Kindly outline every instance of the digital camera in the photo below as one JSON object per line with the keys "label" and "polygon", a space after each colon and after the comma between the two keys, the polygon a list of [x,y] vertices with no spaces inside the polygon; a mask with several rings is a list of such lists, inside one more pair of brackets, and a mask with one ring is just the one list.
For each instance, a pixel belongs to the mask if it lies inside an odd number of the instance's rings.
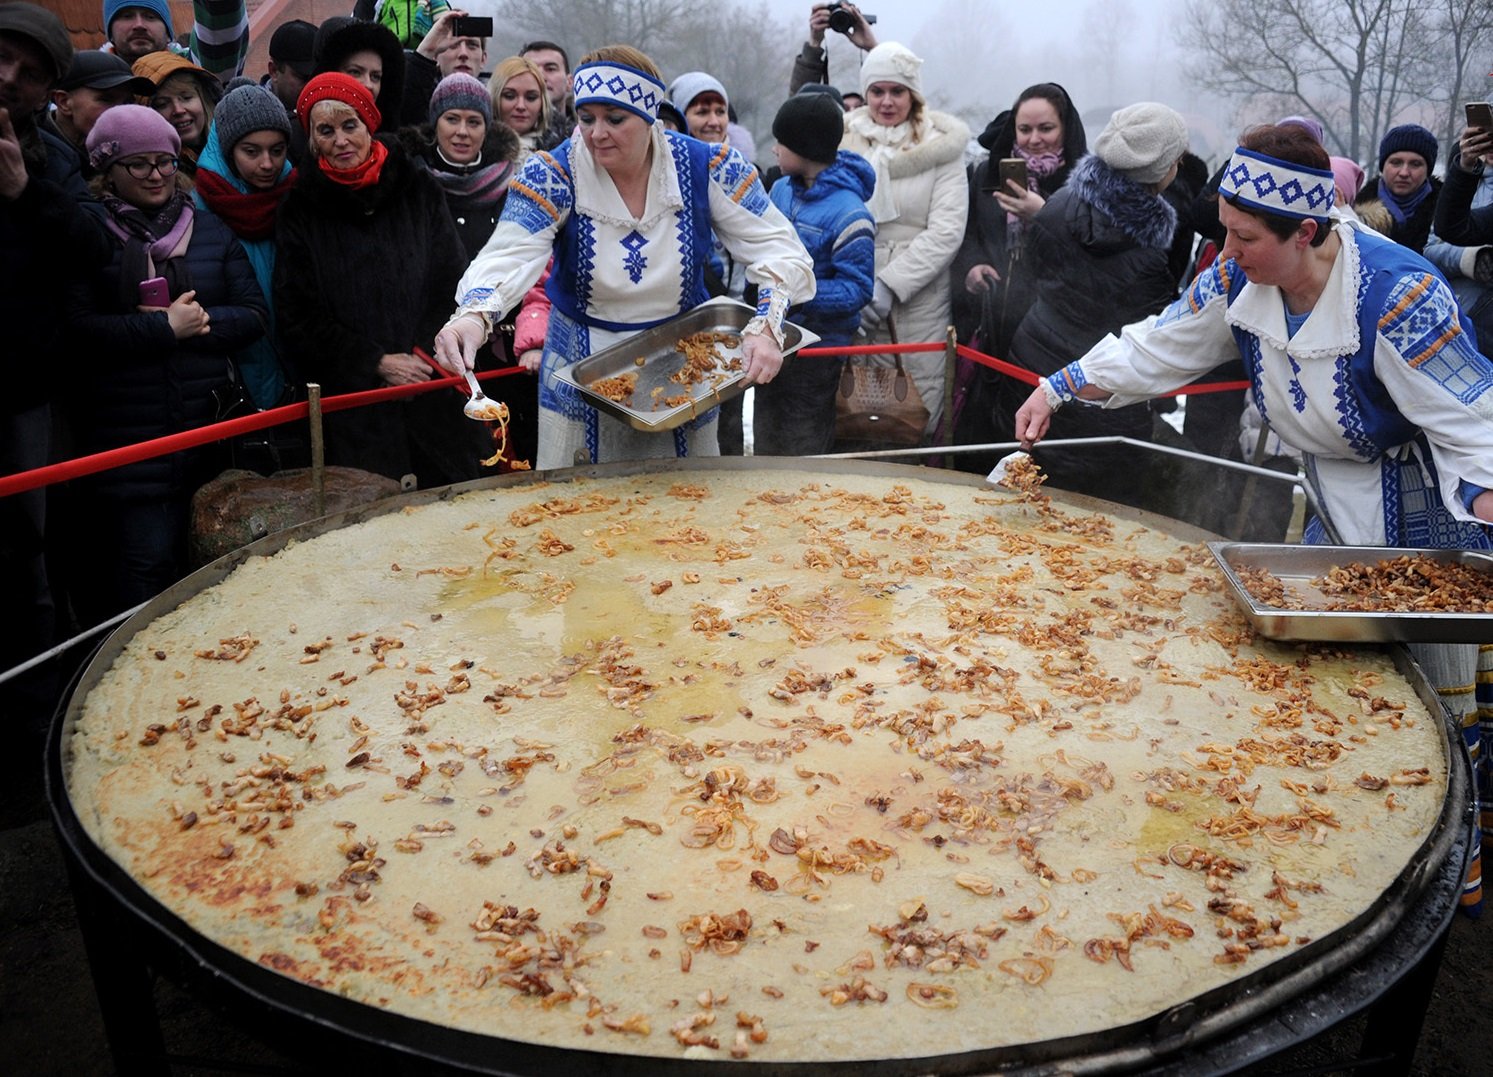
{"label": "digital camera", "polygon": [[[845,8],[842,0],[833,0],[827,6],[829,13],[829,28],[836,32],[847,35],[854,29],[856,24],[854,16]],[[878,18],[874,15],[862,13],[862,17],[868,25],[876,23]]]}

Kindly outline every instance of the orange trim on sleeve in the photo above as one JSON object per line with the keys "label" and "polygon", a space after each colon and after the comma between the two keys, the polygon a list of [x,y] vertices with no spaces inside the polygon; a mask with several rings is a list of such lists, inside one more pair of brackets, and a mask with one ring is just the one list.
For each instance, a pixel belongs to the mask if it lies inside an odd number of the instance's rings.
{"label": "orange trim on sleeve", "polygon": [[1393,308],[1382,316],[1378,323],[1379,329],[1383,330],[1401,315],[1410,306],[1426,293],[1432,285],[1433,278],[1424,274],[1414,287],[1409,290]]}

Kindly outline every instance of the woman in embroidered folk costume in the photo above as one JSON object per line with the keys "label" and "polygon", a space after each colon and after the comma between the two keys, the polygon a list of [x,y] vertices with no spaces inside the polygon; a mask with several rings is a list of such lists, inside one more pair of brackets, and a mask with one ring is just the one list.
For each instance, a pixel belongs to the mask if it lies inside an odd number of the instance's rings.
{"label": "woman in embroidered folk costume", "polygon": [[468,268],[457,290],[458,310],[436,339],[437,357],[452,371],[467,368],[492,331],[493,318],[514,306],[540,277],[552,253],[556,262],[545,289],[553,303],[540,371],[539,468],[571,466],[579,449],[591,461],[717,454],[715,408],[669,433],[647,434],[594,410],[555,373],[600,349],[678,316],[707,298],[704,275],[713,230],[748,267],[748,278],[760,285],[757,314],[742,331],[747,384],[768,383],[781,367],[782,318],[788,306],[814,296],[812,263],[788,221],[771,205],[752,164],[730,149],[661,130],[654,113],[665,88],[651,59],[629,46],[609,46],[586,55],[573,76],[581,137],[530,157],[512,182],[501,219],[488,244]]}
{"label": "woman in embroidered folk costume", "polygon": [[[890,341],[887,318],[892,317],[900,343],[944,341],[951,318],[951,292],[948,270],[963,241],[968,213],[967,180],[963,156],[970,137],[969,127],[956,117],[927,109],[921,92],[920,71],[922,60],[897,42],[884,42],[869,52],[860,69],[866,105],[848,114],[842,149],[860,154],[873,165],[877,182],[868,206],[877,224],[875,284],[872,303],[863,310],[861,324],[873,343]],[[942,354],[913,354],[902,357],[930,413],[925,433],[932,433],[940,421],[944,394],[944,358]],[[876,356],[872,362],[891,366],[891,357]]]}
{"label": "woman in embroidered folk costume", "polygon": [[[1016,437],[1029,446],[1046,435],[1053,410],[1074,401],[1121,407],[1182,386],[1230,357],[1242,356],[1256,406],[1282,440],[1300,450],[1323,515],[1308,522],[1305,541],[1426,548],[1493,548],[1493,362],[1484,357],[1445,280],[1421,256],[1333,212],[1334,178],[1325,149],[1297,126],[1281,125],[1247,131],[1221,182],[1219,213],[1227,234],[1219,261],[1196,279],[1186,294],[1158,316],[1125,328],[1040,384],[1016,415]],[[1412,648],[1476,749],[1475,645]]]}

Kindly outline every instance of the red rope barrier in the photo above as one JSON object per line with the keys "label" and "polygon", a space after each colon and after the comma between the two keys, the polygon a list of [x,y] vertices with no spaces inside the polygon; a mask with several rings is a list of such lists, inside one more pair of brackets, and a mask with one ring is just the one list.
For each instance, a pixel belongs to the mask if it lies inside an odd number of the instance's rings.
{"label": "red rope barrier", "polygon": [[[964,345],[958,345],[955,350],[958,355],[1012,377],[1034,387],[1040,379],[1034,372],[984,354]],[[1187,385],[1158,395],[1167,397],[1246,390],[1250,387],[1249,381],[1229,381]]]}
{"label": "red rope barrier", "polygon": [[[301,402],[126,446],[28,471],[0,477],[0,498],[203,445],[307,418],[309,413],[308,404]],[[396,386],[326,397],[322,402],[323,413],[332,413],[370,404],[401,399],[448,387],[464,392],[465,379],[449,376],[414,385]],[[525,372],[520,366],[477,373],[479,381]]]}
{"label": "red rope barrier", "polygon": [[838,347],[817,347],[798,349],[797,355],[827,357],[851,355],[894,354],[941,352],[945,350],[945,345],[938,343],[889,344]]}
{"label": "red rope barrier", "polygon": [[[926,353],[945,350],[945,345],[936,343],[861,345],[845,347],[814,347],[801,349],[795,354],[813,357],[830,357],[852,355]],[[1041,378],[1034,372],[980,352],[966,345],[960,344],[955,347],[957,355],[1018,380],[1034,387]],[[1189,385],[1160,395],[1172,396],[1247,390],[1251,384],[1246,380]]]}

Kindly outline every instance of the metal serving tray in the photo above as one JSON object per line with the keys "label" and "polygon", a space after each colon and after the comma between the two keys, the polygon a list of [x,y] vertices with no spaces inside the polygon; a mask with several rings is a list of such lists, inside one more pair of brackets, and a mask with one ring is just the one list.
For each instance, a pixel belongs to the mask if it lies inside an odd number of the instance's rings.
{"label": "metal serving tray", "polygon": [[[660,398],[677,395],[686,388],[668,379],[684,366],[684,356],[675,350],[676,342],[700,332],[739,333],[755,315],[755,308],[725,297],[710,300],[663,324],[641,332],[620,343],[593,354],[558,372],[556,376],[575,386],[591,406],[645,432],[670,430],[744,391],[744,371],[727,371],[722,364],[715,367],[719,380],[708,379],[688,388],[690,401],[673,407],[652,408],[654,388],[663,389]],[[593,390],[594,382],[625,373],[639,374],[630,405],[612,401]],[[819,336],[789,321],[783,322],[785,360],[792,352],[819,341]],[[741,356],[741,348],[717,344],[724,363]]]}
{"label": "metal serving tray", "polygon": [[1493,554],[1479,551],[1376,547],[1209,542],[1208,546],[1258,634],[1270,639],[1330,642],[1415,642],[1470,643],[1493,642],[1493,613],[1407,613],[1312,610],[1282,610],[1260,605],[1245,587],[1236,569],[1263,568],[1277,576],[1308,604],[1315,597],[1327,601],[1310,582],[1333,568],[1353,563],[1372,564],[1404,555],[1415,556],[1441,562],[1458,562],[1488,574],[1489,593],[1493,596]]}

